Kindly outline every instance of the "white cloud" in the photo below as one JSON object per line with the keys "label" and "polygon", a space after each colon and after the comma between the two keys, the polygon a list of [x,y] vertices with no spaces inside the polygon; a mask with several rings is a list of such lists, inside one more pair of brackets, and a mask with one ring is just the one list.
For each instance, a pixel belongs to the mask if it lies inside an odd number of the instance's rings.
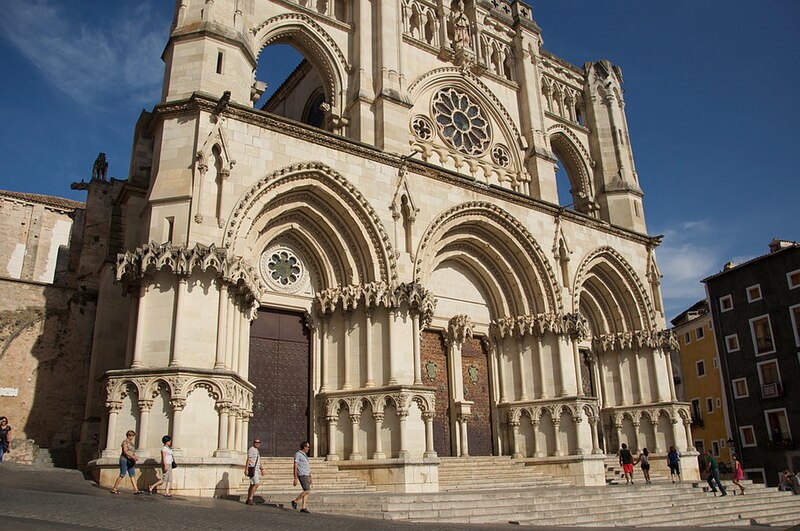
{"label": "white cloud", "polygon": [[4,15],[0,20],[1,33],[30,61],[37,67],[51,84],[84,106],[108,106],[121,101],[140,103],[157,99],[164,70],[160,55],[164,45],[166,29],[147,3],[133,7],[128,4],[115,10],[112,18],[91,20],[86,18],[87,11],[50,0],[11,0],[5,4]]}

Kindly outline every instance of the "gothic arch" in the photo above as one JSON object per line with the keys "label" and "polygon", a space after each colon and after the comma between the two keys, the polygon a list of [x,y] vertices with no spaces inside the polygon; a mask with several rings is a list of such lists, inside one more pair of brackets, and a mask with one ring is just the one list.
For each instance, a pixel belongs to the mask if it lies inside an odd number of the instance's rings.
{"label": "gothic arch", "polygon": [[438,265],[449,259],[459,260],[470,268],[484,281],[487,292],[495,294],[495,300],[486,302],[494,305],[495,318],[562,311],[562,303],[556,277],[540,246],[524,226],[505,210],[486,202],[468,202],[448,209],[431,222],[420,242],[414,272],[416,282],[424,285]]}
{"label": "gothic arch", "polygon": [[382,281],[389,284],[396,279],[396,259],[388,236],[375,211],[363,195],[341,175],[321,163],[302,163],[278,170],[259,180],[244,193],[231,214],[225,233],[224,246],[233,256],[256,256],[271,243],[281,238],[294,238],[300,241],[313,256],[306,256],[322,272],[327,288]]}
{"label": "gothic arch", "polygon": [[270,18],[251,30],[259,54],[266,46],[276,43],[289,43],[296,47],[317,71],[323,80],[327,101],[331,106],[331,114],[336,117],[342,115],[344,107],[344,88],[347,75],[352,69],[341,50],[331,36],[317,23],[308,16],[300,13],[285,13]]}
{"label": "gothic arch", "polygon": [[547,132],[551,148],[563,164],[569,179],[576,209],[583,211],[582,206],[588,201],[593,202],[594,196],[590,169],[593,164],[588,152],[575,134],[567,127],[562,124],[557,124],[549,128]]}
{"label": "gothic arch", "polygon": [[[581,263],[576,274],[573,292],[573,310],[583,312],[592,323],[604,323],[605,329],[593,329],[594,334],[606,333],[627,332],[638,330],[651,330],[655,324],[655,314],[653,306],[639,277],[624,257],[615,249],[605,246],[596,249],[588,254]],[[588,300],[583,299],[589,293]]]}

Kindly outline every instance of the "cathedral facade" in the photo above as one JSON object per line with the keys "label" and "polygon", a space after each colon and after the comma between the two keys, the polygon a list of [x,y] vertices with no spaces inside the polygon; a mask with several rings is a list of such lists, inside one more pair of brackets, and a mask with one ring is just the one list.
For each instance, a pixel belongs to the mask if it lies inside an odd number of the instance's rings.
{"label": "cathedral facade", "polygon": [[[265,455],[290,456],[302,439],[311,441],[313,455],[367,471],[379,491],[436,491],[439,459],[449,456],[510,455],[581,485],[604,484],[603,458],[622,443],[664,454],[671,445],[691,452],[690,409],[676,399],[669,355],[675,341],[665,330],[655,252],[661,240],[648,236],[625,114],[621,70],[606,60],[574,66],[546,51],[530,6],[518,1],[403,0],[398,2],[279,0],[178,0],[166,50],[162,100],[137,123],[129,180],[115,188],[116,257],[101,266],[82,441],[87,461],[94,439],[100,450],[87,464],[102,484],[113,480],[123,433],[135,428],[141,455],[157,458],[161,435],[171,433],[179,462],[178,487],[188,494],[211,495],[236,488],[248,442],[259,436]],[[255,76],[263,48],[289,43],[306,58],[266,103],[257,103],[266,87]],[[568,176],[572,203],[560,206],[555,179],[559,162]]]}

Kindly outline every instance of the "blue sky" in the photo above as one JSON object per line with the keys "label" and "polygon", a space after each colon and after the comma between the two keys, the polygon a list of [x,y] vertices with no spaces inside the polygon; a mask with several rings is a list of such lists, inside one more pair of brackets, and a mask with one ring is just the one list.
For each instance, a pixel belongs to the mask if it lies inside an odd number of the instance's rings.
{"label": "blue sky", "polygon": [[[797,103],[800,70],[795,63],[800,47],[800,3],[795,0],[724,0],[645,2],[638,0],[551,0],[531,2],[536,20],[543,31],[545,48],[576,64],[606,58],[623,68],[627,116],[639,178],[645,193],[645,212],[650,233],[667,236],[658,254],[668,319],[704,295],[700,279],[721,269],[726,260],[740,261],[766,252],[770,238],[800,239],[795,153],[800,150],[800,107]],[[5,154],[0,170],[0,188],[83,199],[82,194],[68,189],[71,182],[90,177],[92,163],[100,150],[108,153],[110,175],[126,179],[134,125],[141,110],[151,108],[159,99],[164,66],[160,59],[167,36],[173,8],[171,0],[82,0],[74,3],[55,0],[5,0],[0,26],[0,71],[5,72],[0,87],[0,142]]]}

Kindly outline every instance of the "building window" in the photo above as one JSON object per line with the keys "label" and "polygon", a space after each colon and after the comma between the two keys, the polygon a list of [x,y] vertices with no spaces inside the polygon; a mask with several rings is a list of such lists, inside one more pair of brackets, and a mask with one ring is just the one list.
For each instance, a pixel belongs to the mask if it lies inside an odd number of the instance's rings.
{"label": "building window", "polygon": [[764,412],[769,434],[770,448],[788,448],[791,443],[791,432],[789,426],[787,414],[785,408],[780,409],[766,410]]}
{"label": "building window", "polygon": [[725,439],[720,439],[719,442],[720,448],[724,448],[726,447],[726,443]]}
{"label": "building window", "polygon": [[691,344],[691,337],[690,332],[688,332],[684,334],[684,343],[688,345],[690,342]]}
{"label": "building window", "polygon": [[737,334],[733,334],[725,337],[726,349],[728,353],[736,352],[740,350],[740,348]]}
{"label": "building window", "polygon": [[695,439],[693,443],[696,449],[701,455],[705,453],[705,451],[704,440],[700,439],[696,440]]}
{"label": "building window", "polygon": [[693,398],[691,401],[691,419],[693,425],[702,427],[704,423],[703,423],[701,411],[700,406],[700,398]]}
{"label": "building window", "polygon": [[704,330],[702,327],[698,327],[695,332],[696,340],[700,340],[703,339],[704,335]]}
{"label": "building window", "polygon": [[712,361],[713,365],[714,368],[718,368],[718,358],[716,357],[714,357]]}
{"label": "building window", "polygon": [[732,381],[733,390],[734,398],[738,399],[743,398],[749,397],[749,392],[746,378],[740,378]]}
{"label": "building window", "polygon": [[750,320],[750,326],[756,355],[763,355],[775,352],[775,347],[772,334],[770,320],[768,315],[764,315]]}
{"label": "building window", "polygon": [[789,308],[796,345],[800,348],[800,304],[798,304]]}
{"label": "building window", "polygon": [[751,303],[762,299],[761,288],[760,290],[760,285],[756,284],[756,285],[748,287],[746,290],[747,298],[748,302]]}
{"label": "building window", "polygon": [[720,452],[720,449],[718,441],[712,441],[712,453],[713,455],[718,457]]}
{"label": "building window", "polygon": [[700,360],[696,362],[696,366],[697,376],[701,377],[705,376],[706,373],[704,360]]}
{"label": "building window", "polygon": [[778,398],[783,395],[780,374],[778,364],[776,360],[771,360],[757,364],[760,383],[761,384],[762,398]]}
{"label": "building window", "polygon": [[733,303],[732,298],[729,294],[720,298],[719,301],[720,312],[725,312],[729,311],[733,309]]}
{"label": "building window", "polygon": [[740,434],[742,442],[742,447],[753,447],[757,446],[755,432],[752,425],[745,426],[740,426]]}
{"label": "building window", "polygon": [[789,289],[794,289],[800,287],[800,270],[796,270],[791,272],[787,273],[787,278]]}
{"label": "building window", "polygon": [[706,404],[707,412],[710,414],[714,412],[714,399],[711,397],[707,397],[706,400]]}

